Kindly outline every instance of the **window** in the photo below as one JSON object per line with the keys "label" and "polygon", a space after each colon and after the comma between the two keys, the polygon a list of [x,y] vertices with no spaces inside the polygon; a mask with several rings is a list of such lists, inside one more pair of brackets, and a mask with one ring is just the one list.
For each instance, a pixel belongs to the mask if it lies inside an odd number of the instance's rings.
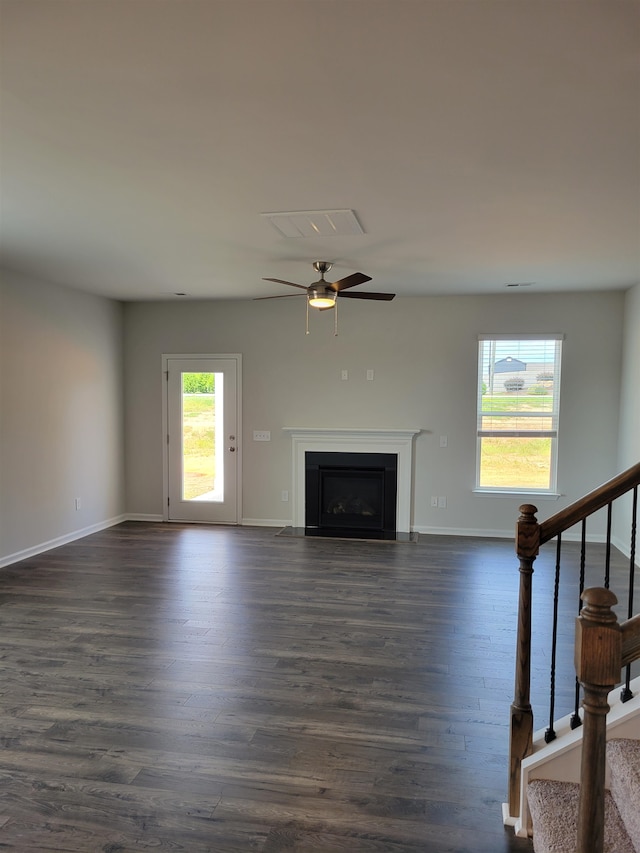
{"label": "window", "polygon": [[556,492],[558,416],[560,393],[561,335],[550,334],[543,336],[481,336],[479,344],[477,424],[477,473],[476,486],[478,490],[514,492]]}

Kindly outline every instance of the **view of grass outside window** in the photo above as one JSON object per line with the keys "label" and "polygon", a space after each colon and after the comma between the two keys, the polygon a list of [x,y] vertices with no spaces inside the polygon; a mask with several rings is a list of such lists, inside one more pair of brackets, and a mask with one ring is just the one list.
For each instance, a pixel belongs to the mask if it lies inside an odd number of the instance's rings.
{"label": "view of grass outside window", "polygon": [[215,437],[216,433],[216,373],[182,373],[182,420],[183,500],[201,499],[215,490],[216,468]]}
{"label": "view of grass outside window", "polygon": [[477,489],[514,491],[554,491],[556,487],[557,440],[560,385],[561,335],[548,335],[543,338],[483,337],[479,343],[477,441]]}

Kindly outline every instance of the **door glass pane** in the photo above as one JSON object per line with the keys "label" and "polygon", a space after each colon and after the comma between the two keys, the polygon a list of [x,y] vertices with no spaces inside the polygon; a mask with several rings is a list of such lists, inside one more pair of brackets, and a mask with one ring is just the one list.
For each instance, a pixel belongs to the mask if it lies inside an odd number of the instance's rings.
{"label": "door glass pane", "polygon": [[223,419],[223,374],[210,372],[183,372],[182,377],[182,501],[223,501],[224,491],[224,475],[223,454],[224,450]]}

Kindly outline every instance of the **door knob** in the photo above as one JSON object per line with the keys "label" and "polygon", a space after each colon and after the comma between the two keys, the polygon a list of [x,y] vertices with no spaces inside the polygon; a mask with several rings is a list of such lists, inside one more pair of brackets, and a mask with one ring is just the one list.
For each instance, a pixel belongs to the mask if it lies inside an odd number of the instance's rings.
{"label": "door knob", "polygon": [[232,446],[228,448],[230,452],[235,452],[236,448]]}

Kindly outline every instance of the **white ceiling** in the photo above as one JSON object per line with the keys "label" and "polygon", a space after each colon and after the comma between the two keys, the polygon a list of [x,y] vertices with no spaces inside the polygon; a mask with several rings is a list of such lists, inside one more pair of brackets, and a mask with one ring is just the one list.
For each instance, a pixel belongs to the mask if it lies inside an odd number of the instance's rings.
{"label": "white ceiling", "polygon": [[[394,291],[401,295],[499,293],[511,282],[535,282],[526,292],[626,288],[640,281],[640,2],[632,0],[2,0],[2,265],[48,280],[123,300],[175,298],[176,290],[194,298],[247,298],[289,292],[286,287],[261,281],[263,275],[310,284],[314,259],[335,261],[330,281],[360,269],[374,279],[365,289]],[[261,212],[353,208],[366,234],[346,237],[283,238]]]}

